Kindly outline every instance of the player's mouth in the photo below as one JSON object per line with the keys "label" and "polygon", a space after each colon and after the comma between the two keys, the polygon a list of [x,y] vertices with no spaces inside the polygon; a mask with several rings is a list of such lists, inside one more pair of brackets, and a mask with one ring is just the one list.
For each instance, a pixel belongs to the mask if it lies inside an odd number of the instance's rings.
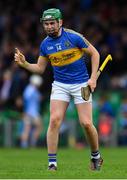
{"label": "player's mouth", "polygon": [[52,37],[56,37],[58,33],[54,31],[56,30],[53,29],[48,30],[46,31],[47,35]]}

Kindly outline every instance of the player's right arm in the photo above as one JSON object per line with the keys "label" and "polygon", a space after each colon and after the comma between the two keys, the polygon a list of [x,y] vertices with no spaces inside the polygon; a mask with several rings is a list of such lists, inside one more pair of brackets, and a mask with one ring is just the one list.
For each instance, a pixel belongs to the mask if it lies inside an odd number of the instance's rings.
{"label": "player's right arm", "polygon": [[44,71],[47,65],[47,59],[46,61],[45,57],[41,56],[40,55],[36,64],[32,64],[28,62],[27,62],[25,57],[20,51],[18,48],[15,48],[15,53],[14,58],[16,63],[20,66],[24,68],[33,73],[38,73],[42,74]]}

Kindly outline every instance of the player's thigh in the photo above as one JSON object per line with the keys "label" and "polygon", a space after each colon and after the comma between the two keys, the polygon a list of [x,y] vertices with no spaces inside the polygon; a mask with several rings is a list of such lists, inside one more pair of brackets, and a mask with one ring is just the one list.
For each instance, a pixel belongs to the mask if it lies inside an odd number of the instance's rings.
{"label": "player's thigh", "polygon": [[51,100],[50,103],[50,120],[54,120],[52,121],[57,120],[62,121],[64,119],[65,113],[67,109],[69,103],[65,101],[57,100]]}
{"label": "player's thigh", "polygon": [[90,102],[86,102],[84,103],[76,104],[76,107],[77,109],[80,122],[80,123],[91,124],[92,122],[92,103]]}
{"label": "player's thigh", "polygon": [[81,93],[81,89],[82,87],[86,87],[87,86],[87,82],[83,83],[77,84],[73,84],[73,86],[71,86],[71,94],[74,99],[74,103],[77,104],[83,103],[87,102],[85,103],[92,102],[92,94],[90,94],[90,97],[88,101],[86,101],[82,98]]}
{"label": "player's thigh", "polygon": [[58,100],[68,102],[70,102],[70,98],[71,98],[69,90],[69,85],[67,84],[62,83],[55,81],[52,83],[52,89],[51,93],[50,100]]}

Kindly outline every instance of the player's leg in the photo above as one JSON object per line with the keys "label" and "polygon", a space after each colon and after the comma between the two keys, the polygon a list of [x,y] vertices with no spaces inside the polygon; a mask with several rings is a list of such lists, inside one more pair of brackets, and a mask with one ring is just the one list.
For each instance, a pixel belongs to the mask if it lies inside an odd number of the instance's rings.
{"label": "player's leg", "polygon": [[96,130],[93,124],[92,119],[92,97],[91,95],[89,99],[86,103],[86,101],[82,99],[81,94],[81,87],[85,87],[87,84],[88,83],[85,83],[81,84],[73,85],[71,89],[71,93],[74,98],[74,101],[76,105],[79,117],[80,122],[81,124],[85,130],[88,140],[90,144],[92,152],[93,151],[97,151],[98,149],[98,135]]}
{"label": "player's leg", "polygon": [[49,165],[49,169],[54,170],[56,169],[57,164],[56,157],[58,141],[58,137],[60,126],[64,118],[65,113],[68,106],[70,100],[70,96],[68,88],[69,88],[68,85],[54,81],[52,85],[52,90],[50,100],[50,120],[47,135],[47,139],[48,153]]}
{"label": "player's leg", "polygon": [[98,135],[97,131],[94,125],[93,126],[92,115],[92,103],[90,102],[84,102],[86,103],[76,104],[76,105],[79,117],[80,123],[84,129],[89,143],[91,148],[91,169],[94,170],[100,170],[100,166],[101,166],[103,160],[101,159],[99,150]]}
{"label": "player's leg", "polygon": [[93,124],[92,119],[92,104],[90,103],[82,103],[80,104],[76,104],[77,109],[80,122],[81,125],[85,130],[87,137],[88,140],[90,144],[92,152],[93,151],[97,151],[98,149],[98,135],[96,129]]}
{"label": "player's leg", "polygon": [[65,113],[68,105],[68,102],[57,100],[51,100],[50,105],[50,120],[48,129],[47,134],[47,141],[48,151],[49,165],[49,169],[51,169],[56,170],[57,164],[56,157],[58,141],[59,132],[60,126],[64,118]]}
{"label": "player's leg", "polygon": [[92,95],[90,95],[90,97],[88,101],[83,100],[81,96],[81,87],[83,87],[87,86],[87,83],[81,83],[83,84],[73,85],[71,90],[71,94],[74,98],[74,101],[76,105],[79,117],[80,123],[84,129],[86,133],[87,138],[91,148],[91,159],[97,159],[97,161],[93,164],[95,165],[97,164],[98,166],[91,169],[99,169],[99,165],[100,165],[98,160],[100,160],[99,146],[98,143],[98,134],[96,129],[93,124],[92,117]]}

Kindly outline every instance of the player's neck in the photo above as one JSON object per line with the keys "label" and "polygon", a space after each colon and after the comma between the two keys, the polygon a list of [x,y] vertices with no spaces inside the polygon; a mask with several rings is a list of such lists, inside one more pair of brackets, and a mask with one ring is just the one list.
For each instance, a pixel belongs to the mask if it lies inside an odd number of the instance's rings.
{"label": "player's neck", "polygon": [[57,38],[58,37],[61,36],[62,32],[62,27],[60,27],[58,34]]}

